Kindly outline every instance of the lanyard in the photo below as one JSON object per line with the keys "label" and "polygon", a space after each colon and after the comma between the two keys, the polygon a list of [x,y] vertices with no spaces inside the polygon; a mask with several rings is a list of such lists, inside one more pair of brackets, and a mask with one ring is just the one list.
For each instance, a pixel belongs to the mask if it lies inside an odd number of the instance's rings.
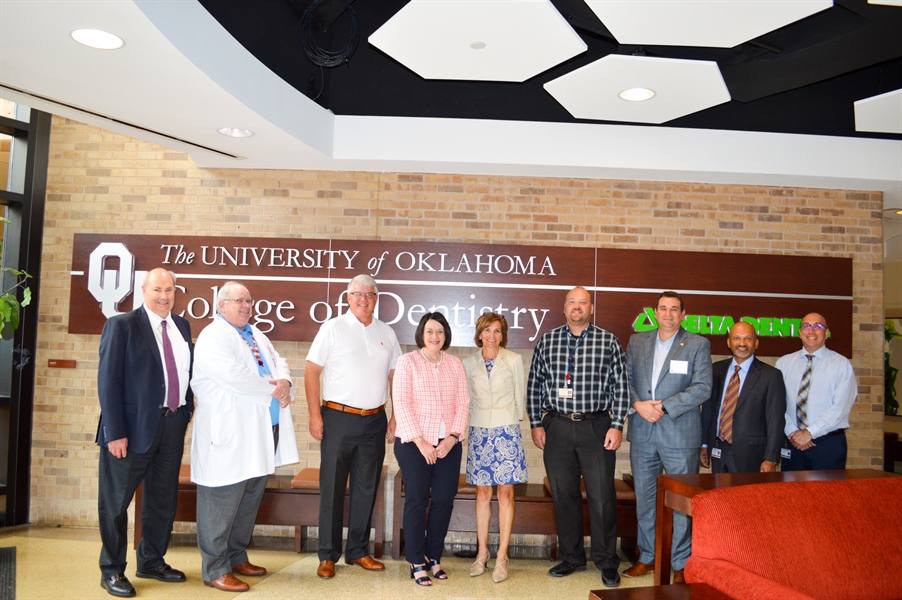
{"label": "lanyard", "polygon": [[571,338],[573,337],[568,330],[566,334],[568,355],[567,360],[567,371],[565,375],[565,387],[569,387],[572,383],[573,373],[575,370],[575,355],[579,347],[586,337],[589,328],[587,326],[577,340],[574,347],[571,352]]}

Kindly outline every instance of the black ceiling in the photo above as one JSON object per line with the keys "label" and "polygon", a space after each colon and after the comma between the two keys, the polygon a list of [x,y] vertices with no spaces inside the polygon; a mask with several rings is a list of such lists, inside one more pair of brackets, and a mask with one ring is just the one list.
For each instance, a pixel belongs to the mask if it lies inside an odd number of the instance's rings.
{"label": "black ceiling", "polygon": [[[300,18],[312,0],[199,0],[202,5],[250,52],[289,84],[337,115],[432,117],[561,122],[588,122],[574,118],[542,88],[545,83],[612,53],[717,61],[733,101],[668,122],[663,126],[901,139],[902,135],[855,132],[853,105],[854,101],[902,88],[902,8],[869,4],[864,0],[836,0],[832,8],[728,50],[717,48],[619,45],[582,0],[551,0],[588,46],[588,51],[522,83],[425,80],[366,42],[369,36],[406,4],[407,0],[347,0],[358,19],[360,42],[349,60],[334,68],[316,66],[305,54]],[[345,47],[351,38],[351,21],[343,0],[325,0],[314,10],[314,45],[335,52]]]}

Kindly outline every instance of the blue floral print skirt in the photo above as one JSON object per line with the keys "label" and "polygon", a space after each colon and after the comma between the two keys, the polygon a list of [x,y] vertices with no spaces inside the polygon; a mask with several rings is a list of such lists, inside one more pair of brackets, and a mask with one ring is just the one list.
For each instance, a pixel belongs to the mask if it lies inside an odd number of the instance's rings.
{"label": "blue floral print skirt", "polygon": [[480,486],[526,483],[528,479],[522,436],[519,423],[493,428],[470,427],[468,438],[466,481],[470,484]]}

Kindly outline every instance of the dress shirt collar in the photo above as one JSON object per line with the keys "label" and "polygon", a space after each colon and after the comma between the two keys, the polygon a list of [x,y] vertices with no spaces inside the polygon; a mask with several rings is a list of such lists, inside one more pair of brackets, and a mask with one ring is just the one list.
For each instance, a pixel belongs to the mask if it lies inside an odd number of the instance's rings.
{"label": "dress shirt collar", "polygon": [[748,374],[751,365],[755,359],[753,354],[750,357],[741,363],[736,363],[735,356],[731,361],[727,373],[730,378],[735,371],[735,367],[739,365],[742,376]]}
{"label": "dress shirt collar", "polygon": [[156,331],[161,329],[161,323],[165,320],[168,324],[168,328],[171,332],[176,327],[171,317],[171,311],[166,319],[161,318],[160,316],[144,307],[143,307],[151,326]]}

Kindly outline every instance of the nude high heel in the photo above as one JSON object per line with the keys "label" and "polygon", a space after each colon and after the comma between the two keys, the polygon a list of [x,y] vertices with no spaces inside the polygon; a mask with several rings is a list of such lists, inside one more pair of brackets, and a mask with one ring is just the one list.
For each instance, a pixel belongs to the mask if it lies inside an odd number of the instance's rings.
{"label": "nude high heel", "polygon": [[487,564],[489,558],[488,554],[483,557],[477,557],[476,561],[472,565],[469,572],[470,577],[476,577],[482,575],[486,572]]}
{"label": "nude high heel", "polygon": [[504,560],[500,561],[496,561],[495,567],[493,571],[492,578],[494,583],[499,583],[504,581],[508,579],[509,575],[508,569],[509,565],[509,558],[505,558]]}

